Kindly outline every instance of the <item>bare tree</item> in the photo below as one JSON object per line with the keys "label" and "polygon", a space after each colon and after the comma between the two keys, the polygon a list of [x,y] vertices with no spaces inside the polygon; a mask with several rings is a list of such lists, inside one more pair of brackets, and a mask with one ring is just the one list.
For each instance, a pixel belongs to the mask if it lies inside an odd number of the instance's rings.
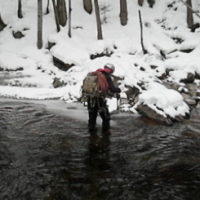
{"label": "bare tree", "polygon": [[89,13],[90,15],[92,13],[93,9],[92,4],[92,0],[83,0],[83,4],[85,11]]}
{"label": "bare tree", "polygon": [[98,40],[103,39],[102,32],[101,23],[100,16],[99,7],[98,0],[94,0],[95,10],[96,17],[97,27],[97,31],[98,35],[97,36]]}
{"label": "bare tree", "polygon": [[42,0],[38,0],[38,30],[37,41],[37,45],[38,49],[41,49],[43,45],[42,36],[43,23],[43,19],[42,6]]}
{"label": "bare tree", "polygon": [[126,25],[128,20],[127,4],[127,1],[125,0],[120,0],[120,17],[121,25]]}
{"label": "bare tree", "polygon": [[144,0],[138,0],[138,5],[143,6],[143,4]]}
{"label": "bare tree", "polygon": [[192,7],[192,1],[190,6],[189,4],[191,3],[188,1],[186,2],[182,0],[180,0],[181,2],[187,6],[187,20],[188,28],[190,28],[192,32],[195,32],[196,29],[200,27],[200,23],[195,23],[194,25],[193,20],[193,15],[192,15],[193,13],[200,18],[200,16],[197,11],[195,11]]}
{"label": "bare tree", "polygon": [[60,25],[65,26],[67,22],[67,15],[66,4],[65,0],[57,0],[57,10],[59,22]]}
{"label": "bare tree", "polygon": [[[147,0],[147,1],[149,5],[149,7],[153,8],[154,3],[155,5],[155,0]],[[144,0],[138,0],[138,5],[143,6]]]}
{"label": "bare tree", "polygon": [[45,14],[49,14],[50,10],[49,12],[49,0],[47,1],[46,12]]}
{"label": "bare tree", "polygon": [[58,33],[60,30],[59,21],[58,14],[55,2],[55,0],[52,0],[54,11],[55,18],[57,30]]}
{"label": "bare tree", "polygon": [[[193,12],[188,6],[187,9],[187,22],[188,28],[191,28],[193,25]],[[192,9],[192,1],[191,0],[187,0],[186,2]]]}
{"label": "bare tree", "polygon": [[18,18],[23,18],[22,11],[22,5],[21,0],[18,0]]}
{"label": "bare tree", "polygon": [[144,54],[147,54],[148,53],[144,46],[143,39],[143,30],[142,19],[140,10],[138,11],[139,15],[140,26],[141,32],[141,43],[142,49]]}
{"label": "bare tree", "polygon": [[154,3],[155,5],[155,0],[147,0],[147,1],[149,5],[149,7],[153,8]]}
{"label": "bare tree", "polygon": [[0,16],[0,32],[7,26],[3,21],[2,16],[1,18],[1,13]]}
{"label": "bare tree", "polygon": [[71,4],[71,0],[69,0],[69,6],[68,4],[69,10],[69,20],[68,27],[69,25],[68,30],[68,35],[71,39],[71,10],[72,12]]}
{"label": "bare tree", "polygon": [[179,0],[184,4],[188,7],[188,8],[192,10],[193,14],[194,12],[200,19],[200,16],[197,11],[194,11],[193,8],[186,3],[182,0]]}

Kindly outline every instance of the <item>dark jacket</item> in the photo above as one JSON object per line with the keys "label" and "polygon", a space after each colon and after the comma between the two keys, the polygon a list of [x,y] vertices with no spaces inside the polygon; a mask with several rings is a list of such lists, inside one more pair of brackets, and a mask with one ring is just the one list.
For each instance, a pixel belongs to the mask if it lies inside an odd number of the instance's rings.
{"label": "dark jacket", "polygon": [[120,93],[121,91],[121,89],[117,87],[116,88],[109,73],[103,71],[101,72],[105,75],[109,85],[109,89],[111,93]]}

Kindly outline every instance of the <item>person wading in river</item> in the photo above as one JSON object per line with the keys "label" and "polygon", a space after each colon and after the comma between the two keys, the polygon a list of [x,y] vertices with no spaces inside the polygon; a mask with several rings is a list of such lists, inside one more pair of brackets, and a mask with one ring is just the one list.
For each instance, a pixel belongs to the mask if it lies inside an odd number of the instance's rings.
{"label": "person wading in river", "polygon": [[103,69],[99,69],[94,72],[88,74],[91,76],[97,76],[98,78],[98,92],[97,94],[93,92],[93,94],[87,96],[87,105],[89,117],[88,124],[89,131],[91,131],[95,129],[98,112],[102,120],[102,131],[105,132],[109,130],[110,128],[110,119],[111,119],[106,100],[106,97],[108,93],[109,92],[114,94],[115,93],[117,94],[117,98],[119,98],[119,94],[121,91],[121,89],[115,86],[112,80],[111,75],[115,70],[115,66],[109,63],[105,65]]}

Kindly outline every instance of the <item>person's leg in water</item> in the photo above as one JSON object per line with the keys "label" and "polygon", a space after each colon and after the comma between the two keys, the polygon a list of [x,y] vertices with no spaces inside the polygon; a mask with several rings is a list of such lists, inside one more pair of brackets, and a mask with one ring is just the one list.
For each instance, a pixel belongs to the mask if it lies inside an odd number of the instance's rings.
{"label": "person's leg in water", "polygon": [[99,107],[99,113],[102,119],[102,131],[104,132],[109,131],[110,127],[110,119],[111,119],[110,115],[106,102],[105,98],[99,98],[99,103],[98,101]]}
{"label": "person's leg in water", "polygon": [[89,116],[88,125],[89,131],[91,131],[95,129],[97,116],[98,112],[98,110],[97,99],[95,98],[90,98],[89,96],[87,104],[88,106],[88,112]]}

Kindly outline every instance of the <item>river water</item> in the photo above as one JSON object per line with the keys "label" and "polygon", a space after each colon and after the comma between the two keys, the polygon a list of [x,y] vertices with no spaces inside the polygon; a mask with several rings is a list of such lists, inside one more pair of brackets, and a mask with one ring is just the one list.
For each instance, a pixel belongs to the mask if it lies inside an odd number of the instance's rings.
{"label": "river water", "polygon": [[110,133],[102,133],[100,125],[95,132],[89,133],[87,129],[87,114],[83,117],[80,111],[72,107],[67,109],[66,107],[56,111],[56,103],[51,110],[48,106],[39,103],[7,100],[0,100],[0,199],[3,200],[200,200],[200,109],[193,110],[191,119],[181,124],[177,123],[172,126],[159,125],[151,122],[139,116],[131,115],[113,115],[112,127]]}

